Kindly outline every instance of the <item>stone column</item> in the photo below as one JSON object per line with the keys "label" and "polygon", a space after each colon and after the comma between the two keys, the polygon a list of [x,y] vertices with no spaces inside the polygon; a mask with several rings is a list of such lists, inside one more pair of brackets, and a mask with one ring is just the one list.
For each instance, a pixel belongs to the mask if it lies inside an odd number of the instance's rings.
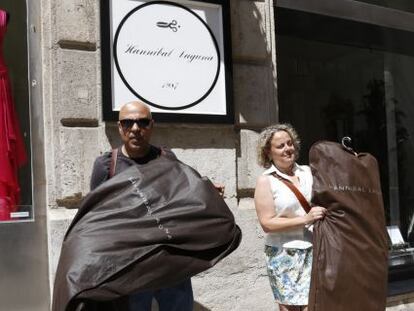
{"label": "stone column", "polygon": [[64,234],[76,211],[66,208],[77,208],[81,199],[89,190],[89,182],[92,164],[96,156],[101,152],[109,148],[104,133],[104,128],[100,122],[101,116],[100,105],[101,101],[100,82],[99,1],[91,0],[43,0],[42,5],[42,15],[44,62],[44,95],[46,150],[46,168],[49,238],[49,261],[51,286],[52,286],[61,244]]}

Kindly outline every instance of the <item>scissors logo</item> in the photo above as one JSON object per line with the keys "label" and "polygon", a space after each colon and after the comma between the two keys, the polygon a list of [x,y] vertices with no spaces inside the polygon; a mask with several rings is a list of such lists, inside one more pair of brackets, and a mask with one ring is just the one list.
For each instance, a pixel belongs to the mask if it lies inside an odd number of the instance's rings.
{"label": "scissors logo", "polygon": [[157,22],[156,25],[161,28],[170,28],[173,32],[177,32],[179,30],[177,29],[181,27],[180,24],[179,26],[176,20],[172,20],[171,22]]}

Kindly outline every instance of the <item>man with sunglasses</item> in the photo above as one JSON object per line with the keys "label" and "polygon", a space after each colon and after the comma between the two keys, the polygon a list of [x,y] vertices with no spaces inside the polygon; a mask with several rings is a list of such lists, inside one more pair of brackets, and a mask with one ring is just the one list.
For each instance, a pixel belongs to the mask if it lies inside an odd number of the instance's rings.
{"label": "man with sunglasses", "polygon": [[[153,160],[164,154],[175,157],[171,151],[161,149],[150,144],[154,121],[151,114],[150,108],[142,102],[135,101],[126,104],[121,107],[119,115],[118,127],[119,133],[123,143],[122,147],[113,152],[108,152],[97,158],[94,164],[91,180],[91,191],[114,175],[118,174],[133,165],[141,165]],[[153,297],[158,301],[160,311],[188,311],[193,310],[193,294],[190,278],[175,286],[153,291],[147,291],[131,295],[126,299],[121,299],[120,304],[129,306],[125,309],[132,311],[150,311]]]}

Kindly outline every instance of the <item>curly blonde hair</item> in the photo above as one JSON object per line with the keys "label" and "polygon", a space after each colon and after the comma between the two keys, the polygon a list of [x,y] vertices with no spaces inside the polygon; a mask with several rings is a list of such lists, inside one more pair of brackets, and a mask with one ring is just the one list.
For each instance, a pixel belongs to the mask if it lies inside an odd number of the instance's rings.
{"label": "curly blonde hair", "polygon": [[264,168],[268,168],[272,165],[272,161],[269,157],[270,148],[270,144],[274,134],[279,131],[283,131],[287,132],[292,139],[295,150],[295,161],[299,157],[300,145],[300,139],[296,131],[293,126],[288,123],[281,123],[267,127],[260,133],[257,146],[257,150],[258,164]]}

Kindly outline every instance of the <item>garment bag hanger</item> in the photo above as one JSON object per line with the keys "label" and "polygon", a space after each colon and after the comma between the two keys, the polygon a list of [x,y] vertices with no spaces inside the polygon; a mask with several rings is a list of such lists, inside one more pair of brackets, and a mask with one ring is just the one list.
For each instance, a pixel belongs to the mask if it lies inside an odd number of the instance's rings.
{"label": "garment bag hanger", "polygon": [[345,136],[344,138],[343,136],[341,143],[343,148],[347,151],[351,153],[356,156],[357,156],[357,153],[353,150],[352,145],[352,140],[349,136]]}

